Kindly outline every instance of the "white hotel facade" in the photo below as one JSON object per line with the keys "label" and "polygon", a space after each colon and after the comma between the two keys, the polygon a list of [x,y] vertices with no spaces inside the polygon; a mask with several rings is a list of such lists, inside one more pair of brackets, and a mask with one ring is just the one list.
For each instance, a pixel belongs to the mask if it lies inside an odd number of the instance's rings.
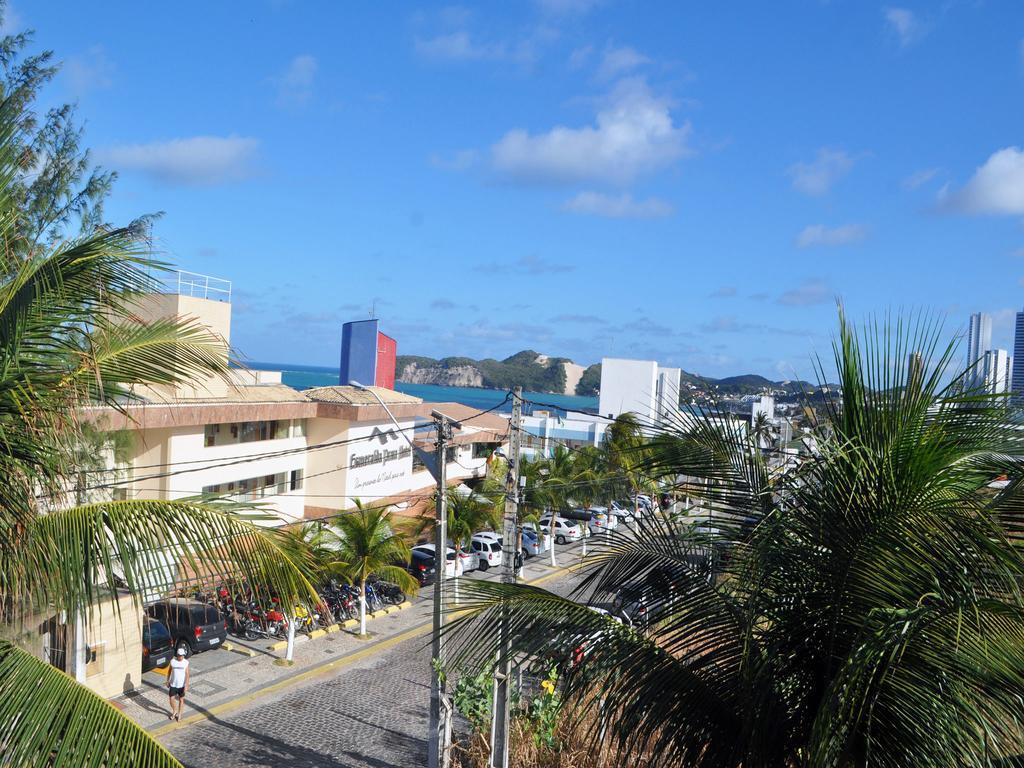
{"label": "white hotel facade", "polygon": [[[353,507],[357,500],[411,515],[421,510],[434,489],[433,477],[415,458],[405,435],[432,449],[431,411],[438,410],[455,419],[465,419],[449,450],[447,470],[450,483],[471,482],[485,474],[489,454],[507,440],[508,418],[489,414],[473,418],[475,411],[459,404],[431,403],[389,389],[373,388],[398,421],[398,430],[372,393],[349,386],[331,386],[299,391],[282,384],[280,372],[235,370],[232,382],[212,381],[201,387],[137,388],[138,402],[129,403],[121,412],[108,407],[84,409],[83,417],[103,431],[128,430],[131,434],[128,462],[116,467],[115,481],[98,483],[89,492],[91,498],[178,499],[210,492],[240,501],[257,502],[269,513],[265,525],[281,525],[319,519]],[[204,290],[196,297],[194,283],[185,282],[179,291],[148,296],[141,314],[145,317],[192,317],[230,342],[231,318],[230,286],[219,292]]]}

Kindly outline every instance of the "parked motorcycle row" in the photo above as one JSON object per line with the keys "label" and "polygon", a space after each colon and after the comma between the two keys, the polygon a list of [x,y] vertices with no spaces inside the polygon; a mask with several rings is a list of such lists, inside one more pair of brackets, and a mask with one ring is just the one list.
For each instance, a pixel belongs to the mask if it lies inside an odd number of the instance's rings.
{"label": "parked motorcycle row", "polygon": [[[290,619],[282,612],[279,598],[262,599],[248,586],[222,585],[212,592],[202,591],[193,592],[187,596],[216,608],[224,620],[230,633],[250,641],[262,638],[286,638]],[[296,633],[306,633],[351,619],[358,619],[362,600],[358,586],[331,580],[318,587],[320,602],[312,607],[301,605],[296,608],[294,617]],[[390,605],[399,605],[407,597],[397,585],[373,578],[366,583],[366,613],[372,613]]]}

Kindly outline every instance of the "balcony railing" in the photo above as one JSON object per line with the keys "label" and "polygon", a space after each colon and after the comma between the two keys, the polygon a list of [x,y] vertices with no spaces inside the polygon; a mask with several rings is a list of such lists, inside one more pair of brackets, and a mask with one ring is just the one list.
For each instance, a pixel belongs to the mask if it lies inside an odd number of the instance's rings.
{"label": "balcony railing", "polygon": [[162,281],[165,292],[223,302],[230,303],[232,286],[231,281],[202,274],[181,270],[168,274]]}

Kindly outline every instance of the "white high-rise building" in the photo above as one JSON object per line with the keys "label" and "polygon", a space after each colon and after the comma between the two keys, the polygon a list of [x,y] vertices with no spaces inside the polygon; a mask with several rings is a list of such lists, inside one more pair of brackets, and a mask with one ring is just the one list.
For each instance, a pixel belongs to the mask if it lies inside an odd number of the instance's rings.
{"label": "white high-rise building", "polygon": [[983,357],[991,348],[992,325],[990,315],[983,313],[971,314],[968,332],[967,345],[967,358],[966,365],[973,368],[973,372],[967,376],[968,384],[974,386],[980,386],[985,379],[985,375],[983,371]]}
{"label": "white high-rise building", "polygon": [[630,411],[638,416],[642,424],[651,424],[664,421],[679,411],[678,404],[681,374],[681,368],[662,368],[654,361],[602,358],[599,415],[613,418]]}
{"label": "white high-rise building", "polygon": [[983,377],[985,391],[992,394],[1001,394],[1009,392],[1011,388],[1013,359],[1005,349],[993,349],[985,352],[980,366],[980,372]]}

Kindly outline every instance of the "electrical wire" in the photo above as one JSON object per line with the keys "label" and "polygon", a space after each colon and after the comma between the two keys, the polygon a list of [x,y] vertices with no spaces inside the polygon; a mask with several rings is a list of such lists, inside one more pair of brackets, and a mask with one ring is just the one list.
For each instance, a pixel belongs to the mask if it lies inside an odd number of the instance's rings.
{"label": "electrical wire", "polygon": [[[250,463],[268,458],[272,458],[334,447],[377,439],[373,434],[364,437],[343,439],[315,445],[249,455],[228,461],[214,462],[207,460],[188,460],[177,465],[203,464],[200,466],[157,473],[138,478],[130,478],[97,484],[75,489],[76,493],[111,488],[202,471]],[[508,393],[503,401],[490,408],[479,411],[456,421],[468,422],[494,411],[504,405],[512,395]],[[436,427],[431,424],[422,424],[400,429],[389,428],[390,433],[414,431],[418,429],[428,431]],[[40,494],[38,498],[51,498],[63,495],[59,493]],[[107,475],[115,470],[89,470]],[[162,467],[171,465],[159,464],[154,466]],[[339,467],[328,472],[344,469]]]}

